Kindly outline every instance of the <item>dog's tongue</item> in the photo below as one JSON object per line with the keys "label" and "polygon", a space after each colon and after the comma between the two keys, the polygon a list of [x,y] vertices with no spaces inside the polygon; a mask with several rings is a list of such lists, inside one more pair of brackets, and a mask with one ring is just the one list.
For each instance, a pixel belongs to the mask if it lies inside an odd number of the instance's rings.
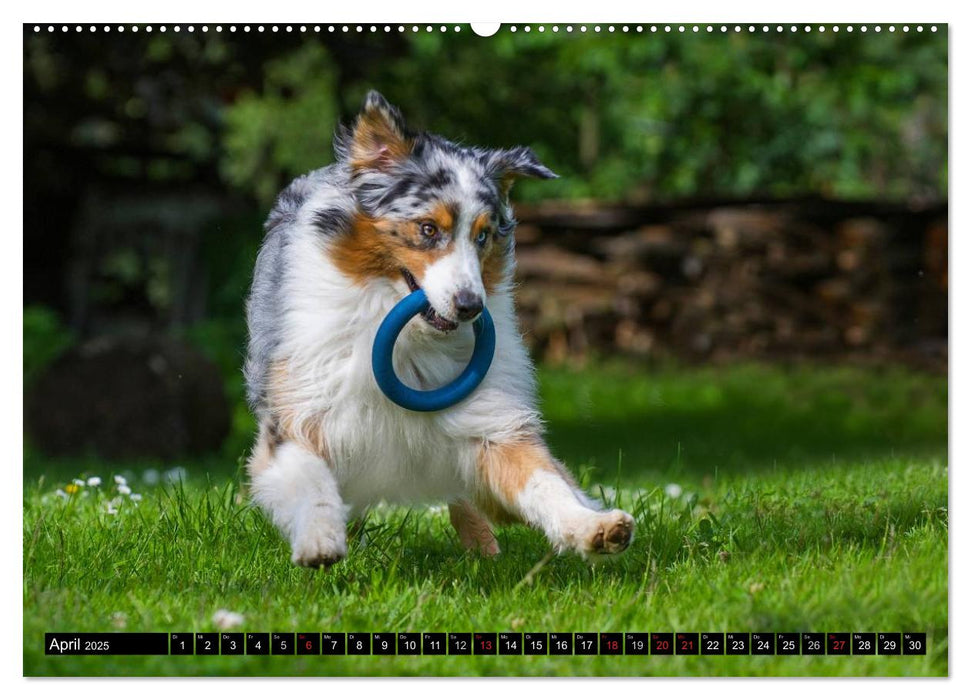
{"label": "dog's tongue", "polygon": [[429,306],[429,307],[422,315],[427,322],[440,331],[451,331],[457,329],[458,325],[457,323],[445,319],[436,313],[434,309]]}
{"label": "dog's tongue", "polygon": [[[457,329],[458,323],[446,319],[437,314],[430,305],[427,310],[422,313],[422,317],[431,325],[438,330],[445,332]],[[402,273],[405,280],[411,290],[416,291],[420,288],[413,275],[407,270],[402,268]]]}

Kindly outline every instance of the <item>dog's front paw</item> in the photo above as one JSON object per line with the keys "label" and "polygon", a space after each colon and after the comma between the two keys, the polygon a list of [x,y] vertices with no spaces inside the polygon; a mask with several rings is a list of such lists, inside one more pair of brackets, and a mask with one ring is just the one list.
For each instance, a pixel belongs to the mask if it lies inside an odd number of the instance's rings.
{"label": "dog's front paw", "polygon": [[582,555],[589,556],[611,555],[620,553],[627,549],[632,540],[634,528],[634,520],[632,516],[622,510],[613,510],[603,513],[598,513],[586,523],[581,534],[576,541],[577,548]]}
{"label": "dog's front paw", "polygon": [[342,559],[347,555],[346,528],[343,522],[337,523],[326,517],[324,513],[312,512],[296,530],[291,540],[293,563],[302,566],[317,568],[328,568]]}

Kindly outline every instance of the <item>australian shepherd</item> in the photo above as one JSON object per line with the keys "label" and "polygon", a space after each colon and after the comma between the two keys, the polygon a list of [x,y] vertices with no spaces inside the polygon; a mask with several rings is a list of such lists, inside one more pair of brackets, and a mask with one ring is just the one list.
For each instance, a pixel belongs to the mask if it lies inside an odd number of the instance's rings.
{"label": "australian shepherd", "polygon": [[[372,90],[351,128],[340,127],[335,138],[336,163],[297,178],[280,194],[268,218],[247,304],[249,339],[245,371],[248,400],[260,426],[248,464],[253,496],[289,541],[294,564],[327,567],[347,555],[347,521],[381,500],[392,502],[446,501],[460,544],[489,556],[500,552],[491,525],[519,522],[542,531],[557,551],[571,550],[585,557],[619,553],[629,547],[634,527],[632,516],[620,510],[606,510],[588,497],[544,443],[533,368],[516,323],[513,292],[515,222],[508,195],[517,177],[556,178],[528,147],[494,150],[460,146],[438,136],[409,130],[398,110]],[[417,389],[434,389],[451,381],[467,364],[474,342],[471,322],[487,307],[494,321],[497,336],[494,362],[480,386],[464,401],[436,413],[411,412],[384,397],[371,372],[371,350],[379,324],[400,300],[418,288],[424,289],[431,308],[408,323],[395,346],[394,366],[401,381]]]}

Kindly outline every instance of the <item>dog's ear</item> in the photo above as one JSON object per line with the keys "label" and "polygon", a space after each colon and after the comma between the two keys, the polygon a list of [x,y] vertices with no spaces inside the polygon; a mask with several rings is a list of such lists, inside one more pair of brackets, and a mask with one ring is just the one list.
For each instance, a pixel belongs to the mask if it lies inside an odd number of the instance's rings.
{"label": "dog's ear", "polygon": [[407,128],[399,110],[391,104],[377,91],[371,90],[366,96],[363,107],[357,117],[353,127],[343,138],[343,143],[338,146],[354,170],[362,170],[366,169],[387,171],[408,157],[414,144],[414,140]]}
{"label": "dog's ear", "polygon": [[520,177],[528,177],[542,179],[554,179],[560,176],[541,163],[531,148],[520,146],[509,149],[496,150],[491,153],[487,167],[490,176],[496,180],[504,197],[508,195],[514,181]]}

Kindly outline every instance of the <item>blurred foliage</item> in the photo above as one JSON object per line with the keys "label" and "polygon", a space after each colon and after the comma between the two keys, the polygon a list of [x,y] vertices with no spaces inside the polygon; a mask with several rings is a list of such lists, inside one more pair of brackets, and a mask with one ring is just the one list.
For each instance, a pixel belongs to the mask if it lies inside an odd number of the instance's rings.
{"label": "blurred foliage", "polygon": [[56,312],[46,307],[34,305],[23,308],[23,350],[24,384],[28,386],[41,370],[52,362],[74,343],[74,334],[63,323]]}
{"label": "blurred foliage", "polygon": [[[380,63],[373,72],[350,82],[341,94],[328,90],[334,70],[326,52],[315,43],[295,49],[284,61],[267,64],[262,95],[249,94],[228,108],[226,170],[243,176],[233,180],[265,198],[276,189],[266,183],[266,171],[244,176],[256,156],[268,158],[284,176],[292,176],[330,160],[327,143],[337,100],[344,114],[352,114],[368,88],[377,87],[402,108],[411,123],[469,143],[497,145],[530,144],[563,179],[526,189],[525,197],[641,199],[695,196],[789,196],[810,192],[842,198],[944,199],[947,185],[947,41],[942,35],[818,33],[768,36],[741,34],[631,36],[503,31],[491,39],[434,33],[409,36],[406,56]],[[289,100],[281,98],[280,85],[292,85]]]}
{"label": "blurred foliage", "polygon": [[263,202],[272,199],[280,188],[279,173],[298,174],[318,168],[331,150],[333,126],[337,123],[338,114],[334,100],[335,88],[335,70],[325,48],[320,44],[306,43],[285,56],[268,62],[265,68],[263,86],[260,92],[248,90],[226,109],[226,133],[223,172],[230,183],[250,188]]}
{"label": "blurred foliage", "polygon": [[[499,146],[529,144],[563,178],[540,186],[526,182],[521,196],[642,200],[691,196],[786,196],[810,193],[847,198],[944,199],[947,189],[947,32],[922,32],[673,33],[511,32],[505,28],[489,39],[463,33],[230,35],[226,33],[95,36],[25,35],[25,132],[27,149],[54,145],[87,156],[88,176],[165,182],[202,181],[254,196],[265,205],[290,178],[332,161],[331,138],[338,119],[351,120],[367,90],[375,87],[400,106],[411,124],[466,143]],[[51,170],[44,173],[55,181],[68,175]]]}

